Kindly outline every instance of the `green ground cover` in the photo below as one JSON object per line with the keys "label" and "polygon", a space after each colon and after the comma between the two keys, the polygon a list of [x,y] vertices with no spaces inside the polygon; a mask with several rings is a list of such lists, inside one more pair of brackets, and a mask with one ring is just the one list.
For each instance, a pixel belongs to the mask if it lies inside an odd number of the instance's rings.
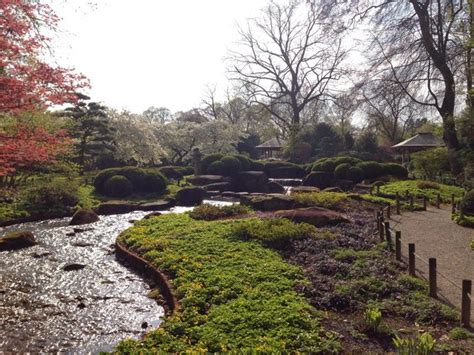
{"label": "green ground cover", "polygon": [[[339,350],[339,345],[332,334],[325,332],[320,323],[320,316],[301,295],[295,291],[296,285],[308,284],[298,267],[287,264],[276,251],[264,247],[260,240],[267,239],[248,227],[248,220],[209,221],[195,220],[187,215],[170,214],[141,221],[120,236],[119,241],[145,258],[169,275],[181,307],[175,315],[166,319],[160,328],[149,333],[143,341],[125,340],[118,346],[117,351],[130,353],[143,352],[177,352],[188,351],[221,352],[227,351],[242,352],[326,352]],[[240,230],[241,234],[236,233],[236,228]]]}
{"label": "green ground cover", "polygon": [[440,193],[441,202],[450,203],[452,194],[455,195],[456,200],[459,200],[463,195],[465,191],[464,189],[456,186],[441,184],[426,182],[422,180],[404,180],[402,181],[393,182],[380,186],[380,191],[381,193],[394,196],[398,192],[401,197],[405,196],[407,190],[412,195],[416,198],[425,196],[428,197],[431,203],[435,203],[437,194]]}

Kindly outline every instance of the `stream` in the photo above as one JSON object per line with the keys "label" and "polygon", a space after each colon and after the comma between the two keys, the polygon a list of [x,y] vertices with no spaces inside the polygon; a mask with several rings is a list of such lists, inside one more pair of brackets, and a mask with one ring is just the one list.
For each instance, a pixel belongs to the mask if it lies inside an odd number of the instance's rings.
{"label": "stream", "polygon": [[[129,221],[143,218],[148,212],[137,211],[119,215],[101,216],[98,222],[80,226],[69,226],[70,217],[20,224],[0,229],[0,236],[7,232],[25,230],[33,232],[38,244],[30,248],[0,253],[0,352],[48,352],[93,353],[112,350],[119,341],[128,338],[139,338],[152,329],[160,326],[165,311],[154,300],[147,297],[150,288],[140,276],[117,261],[114,252],[114,243],[118,234],[132,225]],[[176,207],[162,213],[180,213],[193,209],[186,207]],[[82,269],[66,271],[73,264],[84,265]],[[205,203],[222,205],[232,203],[206,200]],[[73,234],[73,227],[84,230]]]}

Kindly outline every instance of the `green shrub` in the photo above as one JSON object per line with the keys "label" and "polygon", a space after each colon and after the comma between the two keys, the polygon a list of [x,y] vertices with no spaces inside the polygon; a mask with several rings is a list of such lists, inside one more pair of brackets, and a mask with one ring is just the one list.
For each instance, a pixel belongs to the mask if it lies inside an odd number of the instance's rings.
{"label": "green shrub", "polygon": [[106,196],[117,197],[127,197],[133,193],[133,186],[131,182],[124,176],[119,175],[115,175],[110,178],[105,182],[104,187],[104,193]]}
{"label": "green shrub", "polygon": [[434,351],[435,341],[430,333],[426,332],[417,338],[405,338],[403,339],[396,336],[393,342],[396,349],[397,353],[410,355],[408,354],[426,355],[430,354]]}
{"label": "green shrub", "polygon": [[106,194],[104,187],[105,182],[113,176],[118,175],[126,177],[132,184],[135,192],[146,193],[158,193],[162,192],[166,189],[167,181],[165,177],[161,174],[156,172],[148,172],[143,169],[132,167],[124,167],[122,168],[112,168],[103,170],[96,175],[94,182],[94,186],[97,192],[101,194]]}
{"label": "green shrub", "polygon": [[382,314],[381,312],[378,308],[370,307],[364,312],[364,321],[367,327],[373,331],[375,333],[376,333],[378,329],[382,319]]}
{"label": "green shrub", "polygon": [[303,185],[308,186],[314,186],[319,188],[322,189],[326,188],[332,185],[334,178],[333,174],[325,172],[319,171],[313,171],[305,177],[303,181]]}
{"label": "green shrub", "polygon": [[467,192],[464,197],[461,203],[461,207],[462,207],[465,214],[474,215],[474,190],[470,190],[472,191]]}
{"label": "green shrub", "polygon": [[450,168],[447,148],[443,147],[418,152],[411,154],[411,163],[415,171],[419,174],[433,178],[439,175],[440,173],[445,172],[450,170]]}
{"label": "green shrub", "polygon": [[334,174],[337,179],[346,179],[347,177],[347,173],[351,166],[349,163],[340,163],[335,169]]}
{"label": "green shrub", "polygon": [[373,161],[367,161],[363,162],[360,162],[355,166],[363,170],[363,179],[373,179],[383,175],[384,171],[383,167],[380,163]]}
{"label": "green shrub", "polygon": [[240,154],[235,154],[231,156],[237,159],[238,159],[241,165],[241,170],[243,171],[247,171],[251,170],[251,161],[247,156]]}
{"label": "green shrub", "polygon": [[181,167],[169,166],[159,167],[159,172],[165,176],[168,179],[178,180],[178,181],[183,179],[183,170],[179,168]]}
{"label": "green shrub", "polygon": [[454,327],[449,333],[449,337],[453,340],[463,340],[471,338],[474,338],[474,334],[473,334],[465,329],[460,327]]}
{"label": "green shrub", "polygon": [[352,167],[348,169],[347,174],[347,178],[355,183],[357,183],[361,181],[363,179],[364,173],[362,169],[358,167]]}
{"label": "green shrub", "polygon": [[189,216],[194,219],[199,220],[205,220],[209,221],[229,217],[231,217],[248,214],[252,211],[249,207],[242,205],[237,204],[228,206],[216,206],[208,204],[203,204],[196,207],[191,211],[189,212]]}
{"label": "green shrub", "polygon": [[292,240],[315,237],[317,231],[314,226],[304,223],[294,223],[288,219],[280,218],[268,218],[266,219],[248,219],[237,225],[233,230],[234,235],[239,238],[244,240],[255,239],[260,241],[273,247],[282,247],[287,245]]}
{"label": "green shrub", "polygon": [[223,162],[219,160],[211,163],[208,167],[206,172],[209,174],[214,175],[223,175],[224,173],[224,164],[222,163]]}
{"label": "green shrub", "polygon": [[406,179],[408,176],[408,170],[399,164],[391,163],[384,163],[386,164],[382,164],[383,170],[383,174],[386,175],[391,175],[397,177],[401,179]]}
{"label": "green shrub", "polygon": [[46,215],[58,213],[69,213],[72,209],[79,202],[78,193],[79,187],[77,183],[71,180],[57,178],[50,181],[42,181],[34,182],[28,187],[21,191],[19,197],[19,209],[25,210],[31,215]]}
{"label": "green shrub", "polygon": [[174,168],[184,176],[193,175],[194,173],[194,167],[190,166],[179,166]]}
{"label": "green shrub", "polygon": [[264,171],[269,177],[273,177],[274,173],[275,170],[281,168],[298,166],[296,164],[284,161],[269,161],[271,162],[266,162],[264,166]]}
{"label": "green shrub", "polygon": [[344,156],[339,157],[333,158],[335,162],[336,166],[338,166],[341,164],[346,164],[355,165],[361,162],[361,159],[352,157]]}
{"label": "green shrub", "polygon": [[254,171],[264,171],[265,165],[264,163],[259,161],[253,160],[251,160],[251,170]]}
{"label": "green shrub", "polygon": [[214,162],[220,160],[223,156],[223,154],[218,153],[214,154],[206,155],[201,161],[201,171],[204,173],[209,173],[208,171],[208,167]]}
{"label": "green shrub", "polygon": [[223,175],[228,176],[234,176],[242,170],[242,166],[240,162],[237,158],[231,156],[227,156],[225,157],[224,157],[220,160],[222,164],[223,170]]}
{"label": "green shrub", "polygon": [[292,194],[292,198],[297,202],[302,205],[308,207],[316,206],[331,209],[341,207],[341,203],[347,200],[347,194],[343,193],[333,192],[316,192],[314,193],[302,193]]}
{"label": "green shrub", "polygon": [[301,178],[305,176],[306,175],[306,171],[303,167],[299,166],[293,166],[289,167],[282,167],[274,169],[271,173],[270,177],[275,178]]}
{"label": "green shrub", "polygon": [[438,190],[440,189],[440,185],[438,183],[429,181],[418,181],[417,183],[417,187],[420,189],[434,189]]}

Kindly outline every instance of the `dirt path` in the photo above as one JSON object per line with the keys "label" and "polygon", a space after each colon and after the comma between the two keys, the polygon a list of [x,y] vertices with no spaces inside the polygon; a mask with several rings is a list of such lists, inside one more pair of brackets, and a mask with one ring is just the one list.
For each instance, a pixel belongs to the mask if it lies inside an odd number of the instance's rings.
{"label": "dirt path", "polygon": [[[441,210],[430,206],[427,211],[419,212],[406,212],[401,215],[393,215],[390,221],[392,229],[401,231],[402,241],[402,257],[406,259],[408,252],[407,243],[415,243],[416,249],[416,254],[426,261],[432,257],[437,259],[437,270],[452,281],[452,284],[438,273],[438,292],[442,300],[460,309],[461,305],[461,286],[463,278],[474,281],[474,254],[469,245],[474,236],[474,229],[461,227],[450,220],[451,212],[449,206],[442,206]],[[418,275],[428,278],[428,266],[418,258],[416,258],[416,267]],[[474,303],[471,307],[471,326],[474,321]]]}

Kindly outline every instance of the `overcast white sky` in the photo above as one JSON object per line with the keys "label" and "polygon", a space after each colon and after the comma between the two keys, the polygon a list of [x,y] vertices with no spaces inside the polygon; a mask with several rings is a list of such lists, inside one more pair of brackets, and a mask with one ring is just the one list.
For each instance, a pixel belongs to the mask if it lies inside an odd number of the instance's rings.
{"label": "overcast white sky", "polygon": [[88,0],[51,0],[58,15],[62,18],[61,29],[65,32],[55,42],[57,60],[61,65],[74,67],[90,79],[92,87],[89,93],[94,101],[101,101],[107,105],[118,109],[125,108],[135,112],[141,112],[150,106],[165,106],[173,111],[186,110],[199,105],[204,94],[206,85],[216,85],[223,91],[228,83],[225,77],[225,65],[223,61],[228,49],[237,39],[237,23],[243,23],[246,18],[257,16],[261,8],[265,6],[266,0],[96,0],[97,7],[88,6]]}

